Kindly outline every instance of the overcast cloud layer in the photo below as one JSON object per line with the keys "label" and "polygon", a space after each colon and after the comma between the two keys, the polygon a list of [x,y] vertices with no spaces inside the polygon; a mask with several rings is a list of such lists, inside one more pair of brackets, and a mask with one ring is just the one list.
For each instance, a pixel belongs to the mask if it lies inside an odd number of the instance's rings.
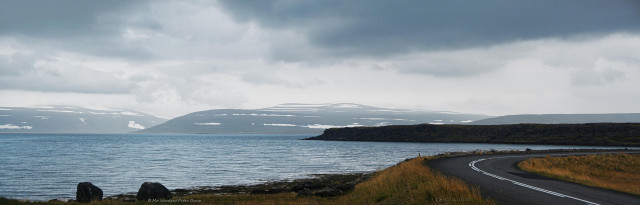
{"label": "overcast cloud layer", "polygon": [[260,108],[288,102],[314,103],[349,102],[378,106],[487,114],[640,112],[640,13],[640,0],[511,1],[291,1],[287,0],[225,1],[2,1],[0,8],[0,106],[72,105],[94,108],[127,108],[167,117],[174,117],[194,111],[217,108]]}

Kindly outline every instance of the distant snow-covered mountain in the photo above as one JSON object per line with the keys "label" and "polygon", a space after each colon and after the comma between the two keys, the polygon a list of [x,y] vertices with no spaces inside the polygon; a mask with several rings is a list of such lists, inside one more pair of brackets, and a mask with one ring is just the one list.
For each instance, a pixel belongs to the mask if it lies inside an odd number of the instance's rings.
{"label": "distant snow-covered mountain", "polygon": [[154,127],[139,131],[143,133],[200,133],[223,134],[318,134],[323,132],[326,128],[343,127],[376,126],[418,124],[424,123],[439,124],[462,124],[489,117],[485,115],[463,114],[447,112],[423,111],[414,111],[410,110],[381,108],[349,103],[339,104],[284,104],[262,109],[219,109],[195,112],[173,119]]}
{"label": "distant snow-covered mountain", "polygon": [[165,122],[167,120],[146,114],[129,110],[114,109],[104,110],[97,110],[77,107],[63,106],[51,106],[47,107],[25,108],[27,107],[0,107],[0,133],[126,133],[151,127]]}
{"label": "distant snow-covered mountain", "polygon": [[539,124],[573,124],[596,123],[640,123],[640,113],[612,113],[610,114],[533,114],[511,115],[502,116],[475,121],[469,124],[478,125],[489,125],[512,124],[532,123]]}

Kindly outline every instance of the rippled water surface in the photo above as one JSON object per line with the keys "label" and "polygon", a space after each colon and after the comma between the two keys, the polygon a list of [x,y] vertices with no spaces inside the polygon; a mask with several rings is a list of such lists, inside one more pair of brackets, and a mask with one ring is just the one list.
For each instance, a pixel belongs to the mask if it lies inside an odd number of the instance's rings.
{"label": "rippled water surface", "polygon": [[429,155],[452,151],[465,151],[477,149],[489,150],[534,149],[578,148],[586,146],[555,146],[487,144],[435,143],[343,142],[298,140],[310,136],[300,135],[195,135],[174,134],[156,135],[151,134],[91,135],[24,134],[0,134],[0,196],[4,197],[35,200],[64,199],[75,197],[76,185],[80,182],[89,181],[101,188],[106,196],[136,191],[144,181],[160,182],[170,189],[206,186],[248,184],[274,180],[301,178],[311,174],[357,172],[367,172],[388,167],[418,154]]}

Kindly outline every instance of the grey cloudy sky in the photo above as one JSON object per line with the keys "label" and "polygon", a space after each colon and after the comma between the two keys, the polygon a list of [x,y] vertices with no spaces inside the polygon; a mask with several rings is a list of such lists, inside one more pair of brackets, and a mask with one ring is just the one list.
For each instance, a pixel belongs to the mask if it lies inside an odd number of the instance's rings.
{"label": "grey cloudy sky", "polygon": [[284,0],[226,1],[17,1],[0,0],[0,106],[71,105],[95,108],[129,108],[165,117],[174,117],[194,111],[217,108],[260,108],[288,102],[309,103],[352,102],[375,106],[487,114],[640,112],[640,21],[640,0],[556,0],[472,1],[455,0],[385,1],[296,1]]}

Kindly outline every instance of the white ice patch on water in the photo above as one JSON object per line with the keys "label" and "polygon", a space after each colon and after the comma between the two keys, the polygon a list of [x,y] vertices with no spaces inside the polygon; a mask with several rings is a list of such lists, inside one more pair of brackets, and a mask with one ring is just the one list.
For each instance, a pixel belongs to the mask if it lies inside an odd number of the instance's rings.
{"label": "white ice patch on water", "polygon": [[221,123],[211,122],[207,123],[195,123],[193,124],[200,125],[215,126],[221,125]]}
{"label": "white ice patch on water", "polygon": [[130,128],[139,129],[145,129],[145,127],[139,124],[135,123],[135,121],[129,121],[128,127]]}
{"label": "white ice patch on water", "polygon": [[290,124],[262,124],[265,126],[273,126],[288,127],[293,127],[298,125]]}
{"label": "white ice patch on water", "polygon": [[101,115],[109,114],[110,113],[100,112],[89,112],[90,114]]}
{"label": "white ice patch on water", "polygon": [[85,120],[85,118],[78,118],[80,121],[86,125],[87,124]]}
{"label": "white ice patch on water", "polygon": [[13,109],[4,108],[0,108],[0,110],[4,111],[8,111]]}
{"label": "white ice patch on water", "polygon": [[445,124],[441,122],[437,122],[435,123],[430,123],[428,124],[435,125],[443,125]]}
{"label": "white ice patch on water", "polygon": [[11,124],[3,124],[5,125],[0,125],[0,129],[24,129],[28,130],[32,129],[32,126],[18,126]]}
{"label": "white ice patch on water", "polygon": [[463,123],[469,123],[474,121],[472,120],[466,120],[462,121],[459,122]]}
{"label": "white ice patch on water", "polygon": [[367,120],[387,120],[384,118],[360,118],[358,119]]}

